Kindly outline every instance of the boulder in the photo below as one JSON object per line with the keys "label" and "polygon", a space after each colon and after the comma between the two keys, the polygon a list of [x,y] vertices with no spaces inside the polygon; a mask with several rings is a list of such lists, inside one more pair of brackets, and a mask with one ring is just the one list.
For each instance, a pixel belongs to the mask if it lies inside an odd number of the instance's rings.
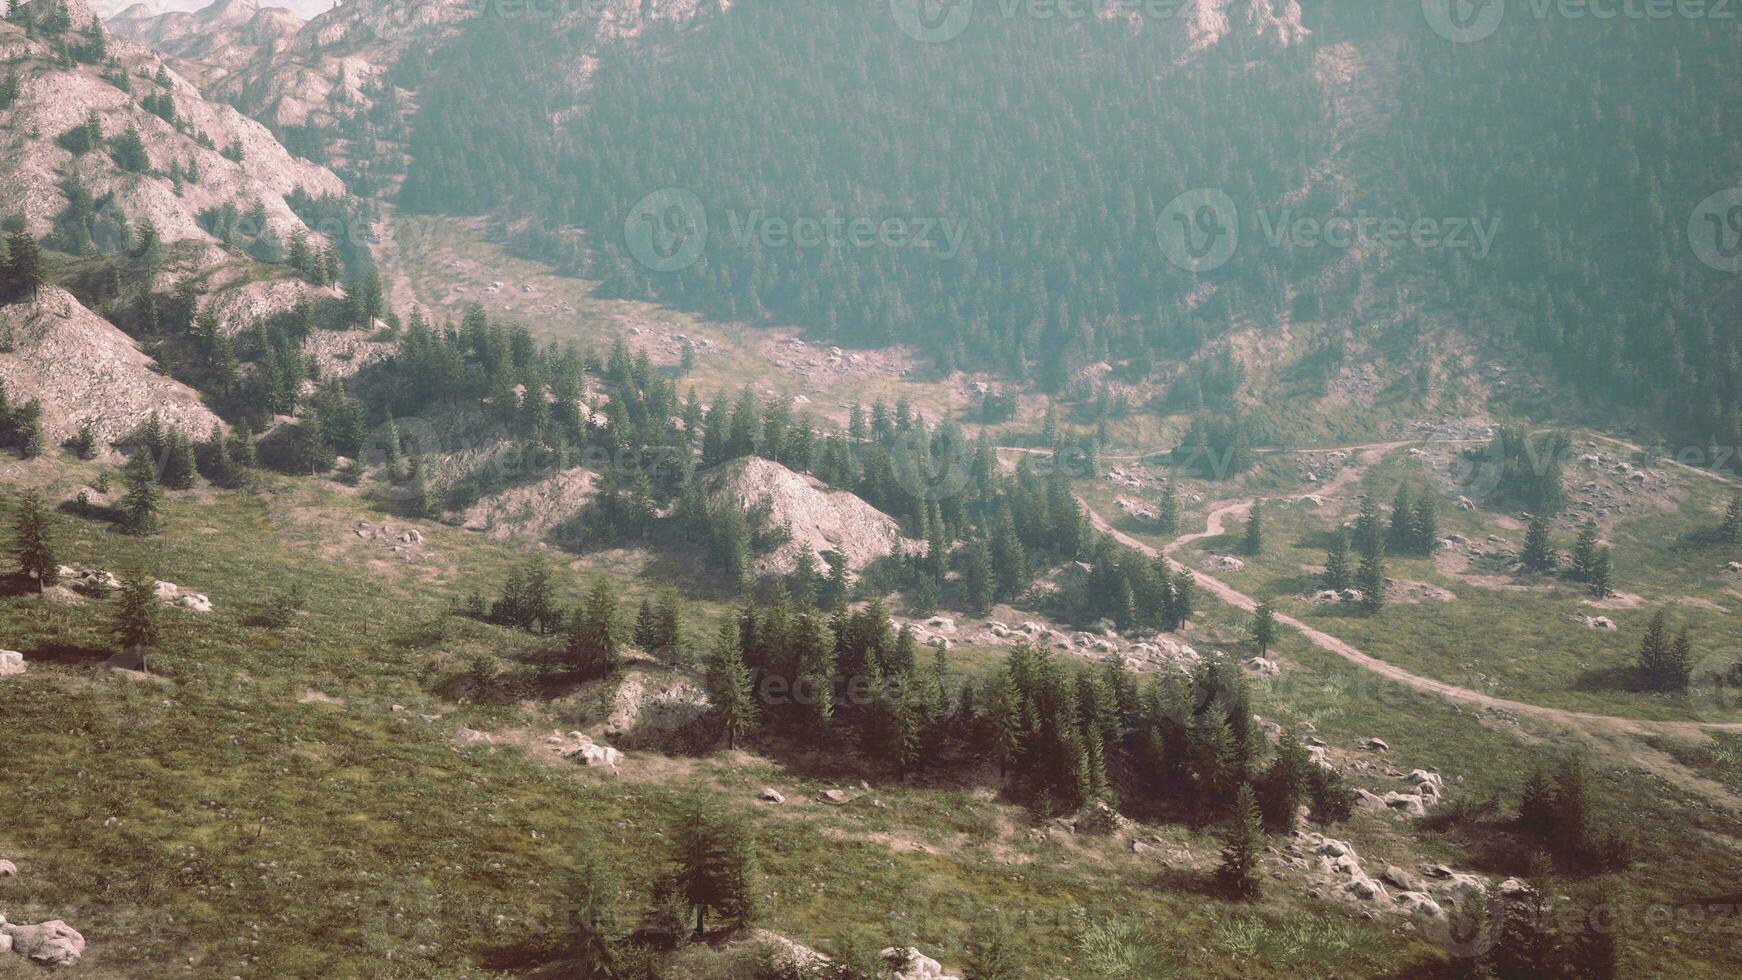
{"label": "boulder", "polygon": [[830,789],[825,791],[820,795],[825,802],[835,805],[844,805],[852,801],[852,797],[844,791],[839,789]]}
{"label": "boulder", "polygon": [[1468,903],[1484,901],[1488,892],[1488,884],[1479,877],[1469,874],[1453,872],[1449,876],[1448,880],[1442,884],[1441,891],[1451,903],[1462,908]]}
{"label": "boulder", "polygon": [[21,675],[27,670],[23,654],[15,651],[0,651],[0,677]]}
{"label": "boulder", "polygon": [[1496,887],[1499,894],[1504,897],[1509,898],[1521,897],[1530,894],[1532,890],[1529,885],[1514,876],[1501,882]]}
{"label": "boulder", "polygon": [[759,799],[763,801],[778,805],[785,803],[785,796],[771,787],[764,787],[759,794]]}
{"label": "boulder", "polygon": [[1419,877],[1395,865],[1388,865],[1381,877],[1383,881],[1397,887],[1405,893],[1413,892],[1418,893],[1424,893],[1427,887],[1426,883]]}
{"label": "boulder", "polygon": [[1356,870],[1351,879],[1344,887],[1344,891],[1350,896],[1360,901],[1380,901],[1389,897],[1382,886]]}
{"label": "boulder", "polygon": [[0,934],[9,938],[13,952],[43,966],[62,967],[78,964],[86,947],[83,936],[61,920],[53,920],[36,925],[0,925]]}
{"label": "boulder", "polygon": [[1375,810],[1383,810],[1388,806],[1383,798],[1363,788],[1355,788],[1356,805]]}
{"label": "boulder", "polygon": [[1729,573],[1742,573],[1742,562],[1731,562],[1726,566]]}
{"label": "boulder", "polygon": [[1423,891],[1413,890],[1402,892],[1395,896],[1397,905],[1416,922],[1425,924],[1444,922],[1447,918],[1445,911],[1433,897]]}
{"label": "boulder", "polygon": [[1421,795],[1390,792],[1385,795],[1384,802],[1390,808],[1404,813],[1409,816],[1421,816],[1425,814],[1427,803]]}
{"label": "boulder", "polygon": [[1241,559],[1231,556],[1218,556],[1212,559],[1213,566],[1220,569],[1231,571],[1240,571],[1244,569],[1246,563]]}
{"label": "boulder", "polygon": [[912,947],[902,948],[891,947],[883,950],[880,955],[890,969],[889,980],[957,980],[946,975],[940,963]]}
{"label": "boulder", "polygon": [[1372,737],[1365,740],[1361,743],[1364,748],[1382,752],[1390,751],[1390,745],[1381,739],[1376,737]]}
{"label": "boulder", "polygon": [[17,867],[13,862],[6,860],[0,860],[0,878],[16,876],[17,872]]}
{"label": "boulder", "polygon": [[1278,662],[1262,657],[1255,657],[1246,662],[1247,669],[1261,676],[1274,677],[1281,675],[1282,669]]}
{"label": "boulder", "polygon": [[1581,621],[1588,628],[1601,631],[1618,631],[1618,626],[1614,621],[1607,617],[1600,616],[1596,617],[1584,616]]}
{"label": "boulder", "polygon": [[211,600],[205,595],[188,593],[180,596],[175,600],[175,605],[179,608],[199,614],[209,614],[212,610]]}

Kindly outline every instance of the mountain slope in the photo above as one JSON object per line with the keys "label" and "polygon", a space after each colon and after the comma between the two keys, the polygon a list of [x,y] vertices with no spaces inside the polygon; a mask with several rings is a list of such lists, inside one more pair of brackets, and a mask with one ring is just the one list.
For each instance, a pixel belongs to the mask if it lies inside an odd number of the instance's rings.
{"label": "mountain slope", "polygon": [[[8,23],[0,24],[0,51],[20,79],[20,93],[10,108],[0,111],[0,214],[21,215],[34,235],[52,235],[66,251],[113,248],[125,239],[120,228],[149,221],[164,241],[217,240],[201,220],[231,204],[243,215],[258,208],[260,235],[268,230],[282,242],[304,226],[285,199],[297,191],[316,198],[343,194],[343,185],[329,170],[292,157],[263,126],[231,108],[207,101],[196,88],[165,65],[162,57],[134,43],[103,36],[101,56],[66,67],[56,54],[57,39]],[[75,36],[88,36],[91,14],[74,8]],[[19,9],[27,12],[48,0],[36,0]]]}
{"label": "mountain slope", "polygon": [[191,389],[155,372],[153,363],[128,336],[59,288],[45,287],[36,301],[0,305],[0,333],[12,338],[12,350],[0,354],[0,373],[9,399],[18,404],[35,397],[41,401],[43,431],[53,445],[75,434],[82,422],[90,421],[101,443],[113,443],[130,435],[155,412],[166,425],[201,439],[218,420]]}
{"label": "mountain slope", "polygon": [[177,67],[203,89],[262,55],[283,46],[307,21],[281,6],[262,6],[255,0],[219,0],[211,5],[193,12],[175,11],[164,13],[145,3],[135,4],[108,20],[105,25],[113,33],[148,46],[177,59]]}

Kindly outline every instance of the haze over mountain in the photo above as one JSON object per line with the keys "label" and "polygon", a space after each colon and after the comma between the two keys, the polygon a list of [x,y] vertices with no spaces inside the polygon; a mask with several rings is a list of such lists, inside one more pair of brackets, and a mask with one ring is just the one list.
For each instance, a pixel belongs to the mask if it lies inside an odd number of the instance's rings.
{"label": "haze over mountain", "polygon": [[350,976],[802,980],[1736,977],[1735,882],[1742,879],[1742,78],[1731,19],[1711,7],[1295,1],[592,0],[561,4],[356,0],[318,9],[229,0],[193,7],[30,0],[0,23],[0,851],[0,976],[45,967],[85,976]]}

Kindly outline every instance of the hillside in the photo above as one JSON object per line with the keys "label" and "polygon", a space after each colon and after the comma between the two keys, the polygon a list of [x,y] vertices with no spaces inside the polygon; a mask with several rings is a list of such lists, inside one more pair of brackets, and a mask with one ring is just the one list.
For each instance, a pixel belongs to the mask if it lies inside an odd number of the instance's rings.
{"label": "hillside", "polygon": [[105,20],[105,27],[112,33],[147,46],[176,59],[176,67],[202,90],[209,90],[219,78],[236,71],[258,57],[269,56],[302,28],[306,21],[281,5],[262,6],[255,0],[222,0],[194,11],[163,11],[149,4],[138,3]]}
{"label": "hillside", "polygon": [[53,447],[74,435],[83,422],[90,422],[102,446],[128,437],[155,412],[165,424],[192,438],[204,438],[218,421],[193,390],[155,372],[153,363],[124,332],[85,308],[64,290],[46,287],[37,301],[0,305],[0,334],[11,338],[12,349],[0,353],[0,372],[9,400],[18,404],[33,398],[42,401],[44,434]]}
{"label": "hillside", "polygon": [[[75,4],[73,33],[87,39],[80,49],[85,60],[69,66],[61,63],[52,38],[10,22],[0,24],[0,50],[19,79],[19,94],[0,114],[0,214],[21,215],[35,236],[54,235],[69,251],[112,250],[147,221],[164,241],[216,240],[207,223],[227,206],[262,216],[253,236],[271,235],[284,243],[305,226],[285,200],[296,191],[317,198],[344,194],[344,187],[329,170],[291,156],[262,125],[227,106],[212,103],[149,49],[102,34],[91,16]],[[26,20],[35,7],[58,0],[36,0],[18,8]]]}

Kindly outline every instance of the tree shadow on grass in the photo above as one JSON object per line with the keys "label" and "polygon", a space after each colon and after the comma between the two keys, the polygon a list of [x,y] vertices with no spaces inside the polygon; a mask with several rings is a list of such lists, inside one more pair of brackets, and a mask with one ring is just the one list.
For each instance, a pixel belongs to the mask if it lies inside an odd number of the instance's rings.
{"label": "tree shadow on grass", "polygon": [[64,666],[85,667],[99,667],[110,658],[114,651],[108,648],[61,642],[56,642],[37,647],[27,653],[27,662],[40,663],[50,663]]}
{"label": "tree shadow on grass", "polygon": [[81,501],[75,498],[61,503],[57,508],[58,512],[80,519],[109,524],[117,528],[121,527],[125,520],[125,515],[120,509],[110,506]]}
{"label": "tree shadow on grass", "polygon": [[1580,672],[1576,677],[1573,684],[1574,690],[1591,693],[1618,692],[1639,692],[1645,689],[1640,673],[1635,666],[1615,666],[1606,668],[1591,669]]}

